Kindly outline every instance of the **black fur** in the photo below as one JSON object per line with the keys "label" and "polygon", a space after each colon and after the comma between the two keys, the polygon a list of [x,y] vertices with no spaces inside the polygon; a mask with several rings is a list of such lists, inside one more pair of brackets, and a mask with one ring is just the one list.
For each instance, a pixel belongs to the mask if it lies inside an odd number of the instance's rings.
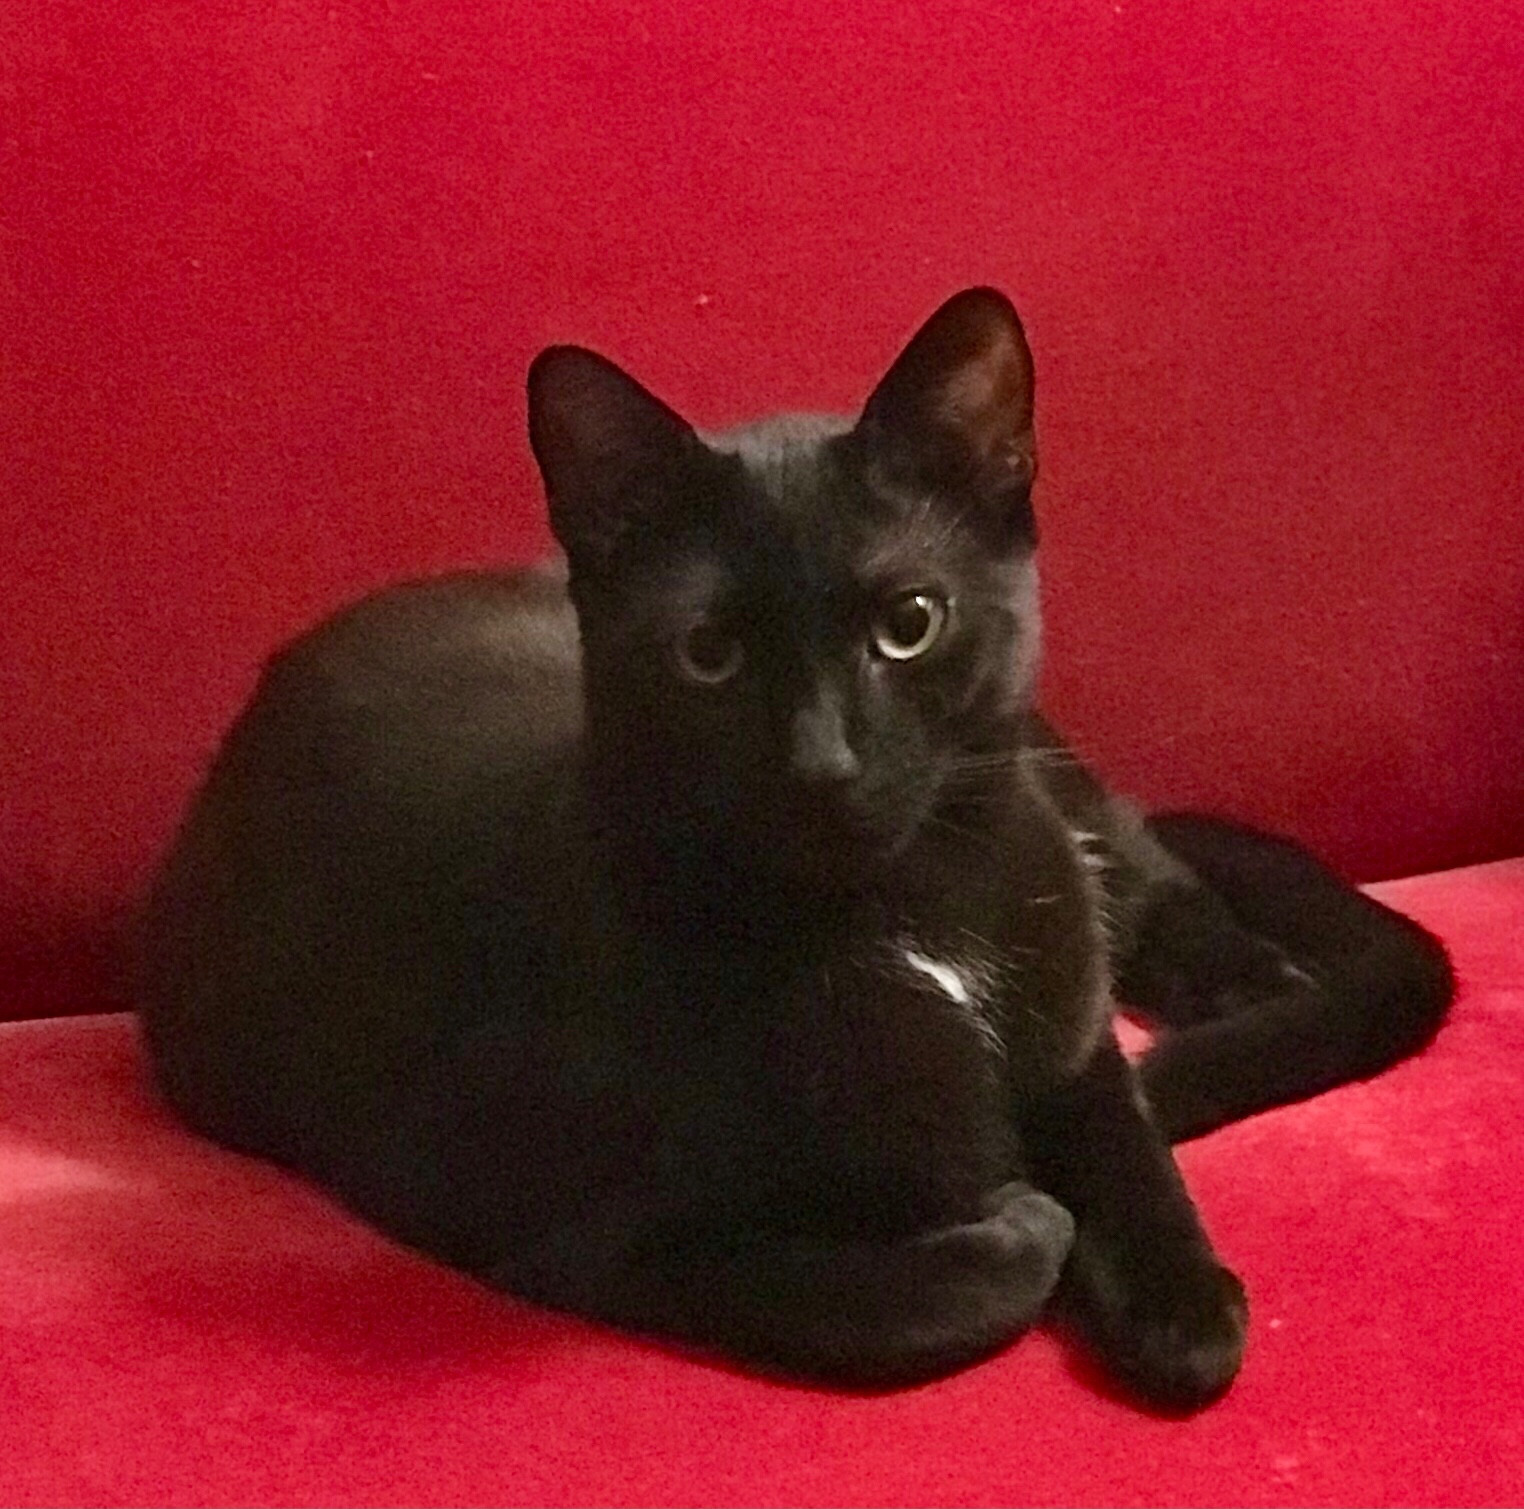
{"label": "black fur", "polygon": [[[1167,1142],[1381,1068],[1434,1032],[1451,993],[1443,952],[1419,930],[1341,884],[1295,848],[1203,818],[1142,819],[1102,790],[1031,711],[1037,648],[1031,360],[1014,309],[996,292],[974,289],[943,306],[895,363],[857,422],[788,418],[705,439],[603,358],[569,347],[544,353],[530,372],[531,435],[570,572],[461,576],[392,590],[341,614],[277,656],[221,752],[159,879],[146,920],[144,1028],[165,1094],[206,1135],[307,1172],[398,1237],[518,1294],[796,1375],[858,1386],[902,1385],[969,1363],[1019,1335],[1051,1297],[1117,1378],[1155,1406],[1193,1408],[1228,1387],[1242,1355],[1243,1290],[1216,1260],[1174,1166]],[[1110,986],[1169,1028],[1138,1074],[1120,1056],[1110,1030]]]}

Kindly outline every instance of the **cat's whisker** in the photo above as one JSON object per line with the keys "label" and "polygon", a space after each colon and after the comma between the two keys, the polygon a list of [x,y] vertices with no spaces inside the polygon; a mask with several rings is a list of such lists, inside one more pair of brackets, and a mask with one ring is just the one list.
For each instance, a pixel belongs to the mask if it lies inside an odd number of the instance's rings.
{"label": "cat's whisker", "polygon": [[989,958],[996,959],[1004,954],[1015,953],[1026,955],[1036,955],[1040,953],[1039,948],[1009,943],[998,945],[983,935],[966,926],[958,928],[959,935],[968,939],[984,950]]}

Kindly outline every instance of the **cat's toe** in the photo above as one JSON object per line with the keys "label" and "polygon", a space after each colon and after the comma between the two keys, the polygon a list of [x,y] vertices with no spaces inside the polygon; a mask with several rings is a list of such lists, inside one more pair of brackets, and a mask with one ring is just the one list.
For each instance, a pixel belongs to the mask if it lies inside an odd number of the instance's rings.
{"label": "cat's toe", "polygon": [[1149,1404],[1168,1411],[1190,1411],[1207,1405],[1229,1390],[1241,1366],[1247,1334],[1248,1309],[1244,1289],[1235,1274],[1215,1265],[1183,1276],[1132,1306],[1115,1350],[1108,1359],[1122,1380]]}

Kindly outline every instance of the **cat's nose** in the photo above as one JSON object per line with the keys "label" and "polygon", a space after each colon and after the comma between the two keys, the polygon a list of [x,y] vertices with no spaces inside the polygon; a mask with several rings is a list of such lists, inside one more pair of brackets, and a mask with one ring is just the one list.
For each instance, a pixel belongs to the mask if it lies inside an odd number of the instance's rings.
{"label": "cat's nose", "polygon": [[800,781],[817,787],[842,785],[861,774],[861,764],[848,739],[845,720],[839,696],[824,688],[794,713],[791,729],[791,773]]}

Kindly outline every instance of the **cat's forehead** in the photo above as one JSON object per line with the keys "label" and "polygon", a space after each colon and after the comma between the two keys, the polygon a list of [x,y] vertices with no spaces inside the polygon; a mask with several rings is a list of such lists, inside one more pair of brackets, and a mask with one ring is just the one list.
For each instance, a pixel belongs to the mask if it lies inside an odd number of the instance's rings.
{"label": "cat's forehead", "polygon": [[830,546],[844,546],[850,511],[840,455],[840,440],[850,429],[846,421],[823,416],[783,414],[703,438],[711,451],[733,460],[732,490],[727,511],[738,532],[762,539],[771,534],[780,543],[791,537],[814,558],[830,554]]}
{"label": "cat's forehead", "polygon": [[702,437],[709,448],[719,453],[737,456],[749,471],[758,476],[770,476],[782,484],[791,476],[807,475],[818,463],[829,442],[847,434],[852,427],[851,421],[838,416],[792,413],[782,413],[716,433],[706,433]]}
{"label": "cat's forehead", "polygon": [[867,485],[844,442],[851,429],[850,421],[832,416],[785,414],[704,438],[710,449],[737,462],[720,541],[731,547],[732,565],[771,571],[781,578],[798,577],[821,587],[911,575],[937,564],[945,566],[960,553],[946,514],[907,498],[887,499]]}

